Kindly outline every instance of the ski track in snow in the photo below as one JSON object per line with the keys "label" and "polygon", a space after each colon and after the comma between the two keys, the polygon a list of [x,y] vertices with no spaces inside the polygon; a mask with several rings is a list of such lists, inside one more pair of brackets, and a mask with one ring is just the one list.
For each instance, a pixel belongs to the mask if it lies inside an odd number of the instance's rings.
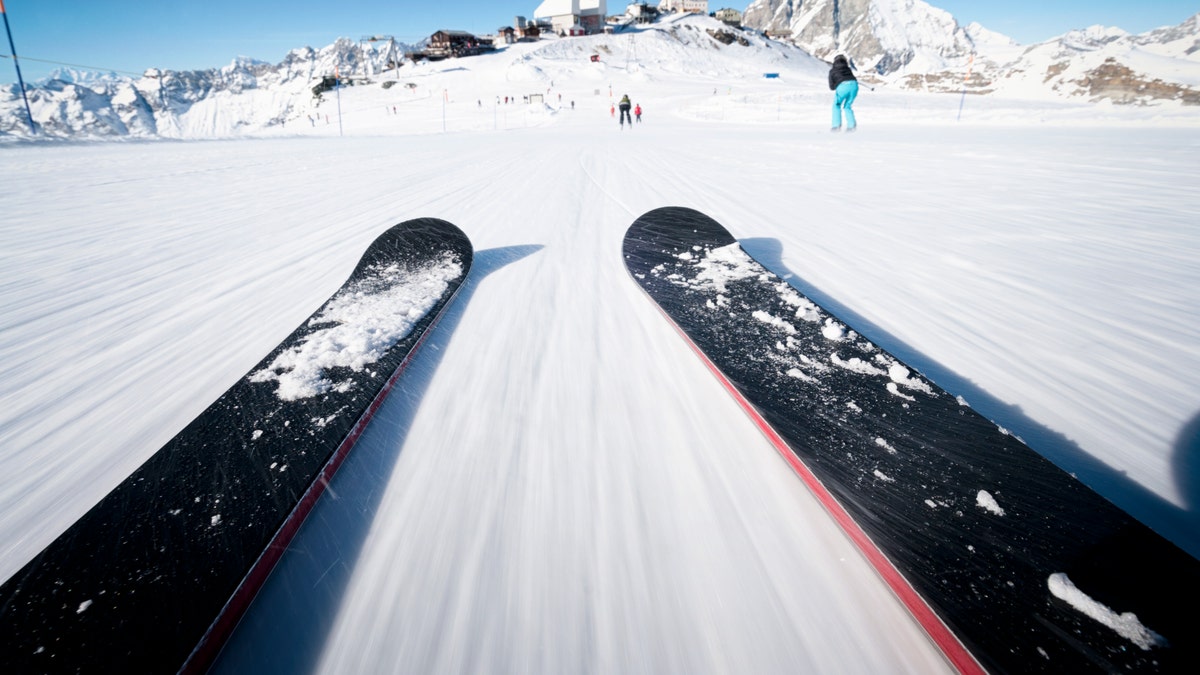
{"label": "ski track in snow", "polygon": [[346,92],[348,137],[204,143],[16,145],[0,149],[6,208],[0,214],[0,574],[7,578],[253,366],[338,288],[370,241],[392,223],[423,215],[457,223],[473,239],[477,266],[458,300],[369,428],[274,574],[218,664],[218,672],[314,668],[322,672],[935,672],[947,667],[904,612],[724,391],[629,279],[620,260],[620,238],[636,216],[661,205],[691,206],[726,224],[747,249],[850,325],[1160,530],[1199,552],[1194,495],[1176,474],[1192,439],[1178,437],[1200,409],[1200,132],[1197,129],[932,126],[876,123],[900,98],[862,96],[857,136],[832,136],[815,104],[811,120],[769,121],[775,102],[736,101],[710,117],[712,82],[646,83],[639,73],[608,73],[647,108],[646,122],[621,133],[609,118],[601,81],[585,78],[563,90],[578,109],[513,116],[491,132],[492,113],[474,111],[475,95],[449,119],[489,118],[467,131],[439,134],[440,106],[414,108],[411,135],[392,135],[370,92]]}

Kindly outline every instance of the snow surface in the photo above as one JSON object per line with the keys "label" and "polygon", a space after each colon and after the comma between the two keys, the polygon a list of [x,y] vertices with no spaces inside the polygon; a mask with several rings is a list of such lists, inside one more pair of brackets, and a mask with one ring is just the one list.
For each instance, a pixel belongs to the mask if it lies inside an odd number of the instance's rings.
{"label": "snow surface", "polygon": [[[620,257],[621,237],[637,215],[666,204],[697,207],[728,227],[750,253],[847,324],[1187,549],[1200,554],[1200,348],[1200,193],[1200,125],[1194,110],[970,100],[957,125],[958,97],[864,91],[856,105],[861,129],[854,135],[830,134],[823,69],[801,64],[763,81],[760,62],[738,67],[709,55],[687,62],[644,45],[627,61],[618,35],[605,62],[589,64],[583,42],[559,41],[547,56],[526,45],[492,56],[424,66],[418,79],[435,97],[362,86],[342,91],[342,123],[290,125],[275,138],[212,142],[8,143],[0,148],[5,194],[0,227],[0,578],[7,578],[250,369],[339,287],[373,237],[400,220],[427,215],[455,222],[473,239],[477,258],[463,291],[351,454],[228,646],[218,671],[423,672],[937,672],[949,669],[936,650],[775,452],[627,275]],[[622,132],[609,115],[609,86],[642,104],[645,122]],[[495,96],[548,93],[544,104],[495,106]]]}

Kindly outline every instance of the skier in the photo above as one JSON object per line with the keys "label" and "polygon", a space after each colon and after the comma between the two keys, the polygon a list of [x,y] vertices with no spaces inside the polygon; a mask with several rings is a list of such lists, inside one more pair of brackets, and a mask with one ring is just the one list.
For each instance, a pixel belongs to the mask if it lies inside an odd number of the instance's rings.
{"label": "skier", "polygon": [[846,132],[853,132],[856,127],[856,120],[852,109],[852,105],[858,93],[858,83],[845,56],[840,54],[835,57],[828,76],[829,89],[835,92],[835,98],[832,110],[832,131],[838,132],[842,125],[842,111],[845,110],[846,124]]}
{"label": "skier", "polygon": [[624,95],[618,105],[620,112],[620,118],[619,122],[622,128],[627,120],[629,121],[632,127],[632,120],[630,117],[630,113],[631,103],[628,95]]}
{"label": "skier", "polygon": [[642,109],[640,104],[636,104],[634,110],[634,115],[637,122],[640,123],[641,121]]}

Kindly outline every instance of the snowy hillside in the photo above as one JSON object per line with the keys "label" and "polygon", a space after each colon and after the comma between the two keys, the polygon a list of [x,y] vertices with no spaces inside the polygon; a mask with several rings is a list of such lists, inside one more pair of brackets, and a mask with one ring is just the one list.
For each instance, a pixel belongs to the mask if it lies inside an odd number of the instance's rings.
{"label": "snowy hillside", "polygon": [[[1200,60],[1196,57],[1197,21],[1139,36],[1085,30],[1027,50],[977,24],[961,28],[951,15],[917,0],[852,0],[835,4],[819,1],[795,6],[774,0],[762,0],[749,8],[746,21],[769,27],[792,25],[794,44],[765,38],[759,31],[734,29],[707,17],[669,15],[652,26],[626,29],[610,35],[515,44],[483,56],[389,66],[393,59],[375,44],[365,50],[346,38],[320,50],[308,48],[293,51],[278,65],[238,58],[222,69],[182,72],[150,70],[141,78],[90,77],[73,73],[37,84],[29,93],[33,115],[43,136],[107,138],[130,137],[203,138],[310,132],[321,124],[336,124],[339,114],[334,91],[315,96],[314,89],[337,71],[347,84],[374,90],[377,108],[395,113],[418,105],[469,102],[455,96],[465,90],[477,92],[477,106],[548,89],[550,82],[591,81],[602,90],[614,73],[634,73],[645,82],[704,81],[708,88],[751,95],[766,72],[782,76],[771,92],[777,102],[776,122],[796,117],[796,103],[823,95],[824,59],[841,50],[851,54],[868,82],[895,91],[954,92],[993,93],[1002,101],[980,107],[993,108],[1013,99],[1037,99],[1054,108],[1061,101],[1195,102],[1200,81]],[[15,85],[0,88],[0,138],[30,135],[23,106]],[[935,99],[895,104],[906,111],[943,105]]]}
{"label": "snowy hillside", "polygon": [[962,91],[965,82],[968,93],[1040,98],[1049,95],[1066,99],[1144,104],[1170,101],[1200,106],[1200,14],[1176,27],[1161,28],[1135,37],[1115,28],[1094,27],[1071,32],[1059,38],[1026,48],[977,24],[961,27],[952,15],[921,0],[757,0],[746,9],[745,25],[771,31],[789,33],[791,42],[827,61],[837,53],[850,55],[859,71],[873,73],[875,79],[913,90],[937,92]]}

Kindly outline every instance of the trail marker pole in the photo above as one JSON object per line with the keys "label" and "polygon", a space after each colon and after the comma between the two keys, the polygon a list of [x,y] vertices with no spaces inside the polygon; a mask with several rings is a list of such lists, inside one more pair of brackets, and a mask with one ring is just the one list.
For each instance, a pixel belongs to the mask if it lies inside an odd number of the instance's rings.
{"label": "trail marker pole", "polygon": [[965,101],[967,85],[972,73],[973,62],[974,58],[974,53],[972,53],[969,59],[967,72],[964,78],[962,94],[960,101],[960,107],[958,113],[957,121],[961,121],[962,112]]}
{"label": "trail marker pole", "polygon": [[340,90],[341,86],[340,81],[340,75],[339,68],[335,66],[335,89],[337,101],[337,112],[339,123],[339,137],[344,136],[342,118],[342,114],[340,98]]}

